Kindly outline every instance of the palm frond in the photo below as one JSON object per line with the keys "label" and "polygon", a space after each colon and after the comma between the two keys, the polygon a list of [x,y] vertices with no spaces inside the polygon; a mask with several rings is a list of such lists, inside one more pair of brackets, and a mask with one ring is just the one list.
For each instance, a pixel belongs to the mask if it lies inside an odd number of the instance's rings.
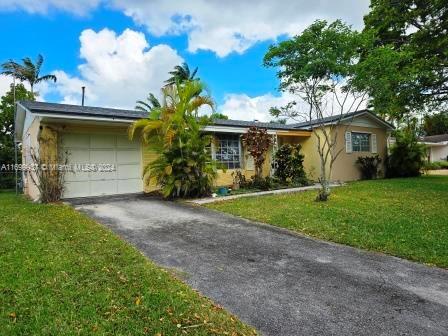
{"label": "palm frond", "polygon": [[134,109],[140,111],[147,112],[151,111],[152,108],[151,105],[150,105],[144,101],[140,100],[139,99],[136,103],[136,107],[135,105]]}
{"label": "palm frond", "polygon": [[[36,59],[35,66],[36,77],[38,77],[44,60],[43,56],[40,54],[39,53]],[[54,80],[55,82],[57,81],[55,80]]]}
{"label": "palm frond", "polygon": [[196,96],[190,103],[188,107],[190,113],[197,112],[200,107],[207,105],[212,109],[212,113],[213,112],[215,111],[214,106],[215,106],[214,102],[212,98],[208,96]]}
{"label": "palm frond", "polygon": [[196,73],[197,75],[198,68],[197,66],[189,77],[190,80],[194,80],[195,78]]}
{"label": "palm frond", "polygon": [[152,108],[159,108],[161,107],[161,103],[160,102],[154,94],[150,93],[149,94],[147,100],[149,101],[152,106]]}
{"label": "palm frond", "polygon": [[139,119],[131,124],[128,129],[128,136],[131,141],[134,137],[136,131],[140,129],[145,127],[150,121],[149,119]]}
{"label": "palm frond", "polygon": [[36,84],[42,81],[50,81],[50,80],[54,82],[58,81],[57,80],[57,77],[55,75],[51,74],[47,75],[45,75],[41,77],[37,78],[36,78],[34,83]]}
{"label": "palm frond", "polygon": [[26,73],[33,74],[35,77],[36,73],[36,67],[32,60],[28,57],[27,57],[22,60],[24,69],[23,69]]}
{"label": "palm frond", "polygon": [[12,76],[17,78],[21,80],[23,80],[22,71],[23,73],[23,66],[12,60],[11,60],[1,64],[1,68],[2,68],[1,74],[8,76]]}

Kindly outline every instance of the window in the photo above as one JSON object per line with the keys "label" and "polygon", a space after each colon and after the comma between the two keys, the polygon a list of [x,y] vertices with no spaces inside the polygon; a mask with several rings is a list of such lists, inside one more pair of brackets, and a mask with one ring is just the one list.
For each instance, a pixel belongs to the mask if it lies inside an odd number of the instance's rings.
{"label": "window", "polygon": [[218,162],[222,164],[228,169],[233,169],[240,168],[241,164],[240,163],[240,140],[239,135],[231,134],[217,134],[216,136],[217,140],[215,146],[214,157]]}
{"label": "window", "polygon": [[371,144],[370,138],[370,134],[366,133],[357,133],[353,132],[351,133],[352,137],[352,151],[355,152],[370,152],[370,142]]}

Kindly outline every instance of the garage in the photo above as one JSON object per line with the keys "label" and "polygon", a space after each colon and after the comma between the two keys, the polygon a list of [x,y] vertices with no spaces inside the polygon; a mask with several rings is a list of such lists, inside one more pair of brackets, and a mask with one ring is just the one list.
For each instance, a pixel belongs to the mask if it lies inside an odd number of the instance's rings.
{"label": "garage", "polygon": [[142,192],[141,165],[141,150],[139,141],[130,141],[126,135],[104,134],[90,134],[64,133],[60,135],[60,149],[73,171],[66,173],[65,180],[64,198],[85,197],[107,195],[112,195]]}

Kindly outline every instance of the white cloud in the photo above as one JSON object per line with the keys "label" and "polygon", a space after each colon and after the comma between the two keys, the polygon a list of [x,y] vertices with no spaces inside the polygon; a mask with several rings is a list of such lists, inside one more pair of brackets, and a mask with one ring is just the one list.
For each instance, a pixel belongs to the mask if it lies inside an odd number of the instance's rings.
{"label": "white cloud", "polygon": [[87,13],[98,6],[101,0],[0,0],[0,10],[23,10],[29,13],[36,14],[45,14],[52,9],[56,9],[73,13],[77,15],[83,15]]}
{"label": "white cloud", "polygon": [[[218,111],[226,115],[231,119],[252,121],[257,120],[267,122],[276,118],[269,114],[270,107],[281,107],[285,106],[289,103],[295,101],[296,103],[294,108],[299,114],[293,119],[288,120],[288,122],[300,122],[309,120],[308,110],[309,110],[308,104],[299,97],[288,92],[282,92],[280,96],[275,96],[269,93],[263,95],[252,97],[245,94],[229,94],[225,96],[224,103],[218,107]],[[324,107],[324,116],[328,116],[335,115],[342,112],[346,113],[355,111],[356,109],[360,110],[366,108],[366,102],[359,98],[355,99],[353,95],[348,95],[346,102],[342,110],[331,94],[328,97],[328,106]],[[339,95],[341,103],[345,94],[341,93]],[[313,115],[312,118],[315,119],[317,115]],[[333,109],[331,106],[333,103]],[[285,118],[281,116],[279,118]]]}
{"label": "white cloud", "polygon": [[293,35],[299,33],[307,26],[317,19],[335,20],[339,18],[359,29],[362,25],[362,16],[368,12],[369,0],[317,0],[313,1],[305,0],[259,0],[255,1],[245,0],[150,0],[13,0],[0,0],[0,10],[14,10],[21,9],[31,13],[46,14],[51,8],[70,12],[80,15],[85,14],[97,7],[101,2],[105,6],[112,7],[122,11],[137,23],[146,26],[149,32],[157,36],[184,33],[188,35],[188,49],[193,52],[200,50],[211,50],[221,57],[225,56],[232,52],[242,53],[258,41],[273,40],[282,34]]}
{"label": "white cloud", "polygon": [[226,115],[231,119],[252,121],[257,120],[265,122],[276,119],[269,114],[270,108],[274,106],[284,106],[294,98],[286,93],[276,97],[269,93],[264,95],[253,97],[251,97],[245,94],[229,94],[225,96],[224,103],[218,107],[218,111]]}
{"label": "white cloud", "polygon": [[80,77],[71,76],[61,70],[53,72],[58,78],[56,89],[62,96],[65,103],[79,104],[81,100],[81,87],[86,85],[86,104],[104,106],[130,108],[134,107],[136,100],[143,99],[147,96],[148,92],[159,93],[161,87],[169,75],[168,73],[175,65],[180,64],[183,60],[173,48],[163,44],[150,47],[143,34],[127,28],[120,36],[113,31],[106,29],[96,32],[90,29],[82,32],[80,39],[81,43],[80,56],[86,61],[79,67]]}
{"label": "white cloud", "polygon": [[[0,97],[10,90],[11,85],[13,81],[12,77],[8,76],[0,75]],[[38,95],[35,100],[44,101],[44,97],[46,93],[50,90],[49,84],[44,82],[41,82],[34,87],[34,91],[39,94]],[[24,82],[25,88],[30,91],[30,85],[26,82]],[[16,81],[16,84],[22,83],[20,81]]]}
{"label": "white cloud", "polygon": [[252,1],[230,0],[226,1],[216,0],[155,0],[151,1],[141,0],[112,0],[113,5],[132,18],[138,23],[146,26],[149,32],[158,36],[162,35],[187,33],[189,41],[188,49],[193,52],[200,50],[211,50],[221,57],[225,56],[232,52],[242,53],[252,45],[259,41],[274,39],[283,34],[292,35],[296,34],[317,19],[335,20],[339,18],[358,28],[362,26],[362,17],[368,11],[369,0],[363,0],[321,0],[317,1],[301,0],[264,0]]}
{"label": "white cloud", "polygon": [[10,85],[11,85],[13,81],[11,77],[2,75],[0,75],[0,97],[4,95],[10,89]]}

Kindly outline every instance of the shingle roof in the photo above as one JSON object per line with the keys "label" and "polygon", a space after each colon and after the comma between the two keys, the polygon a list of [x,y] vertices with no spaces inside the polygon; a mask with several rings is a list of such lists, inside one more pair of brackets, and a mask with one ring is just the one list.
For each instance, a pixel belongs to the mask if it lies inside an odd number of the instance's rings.
{"label": "shingle roof", "polygon": [[324,124],[338,122],[336,121],[343,120],[352,119],[358,115],[367,113],[377,119],[386,124],[393,129],[395,127],[391,124],[387,122],[373,113],[367,110],[361,110],[352,112],[341,115],[340,114],[327,117],[323,118],[319,120],[318,119],[300,123],[290,125],[298,129],[309,129],[313,127],[322,123]]}
{"label": "shingle roof", "polygon": [[[19,103],[27,109],[34,113],[63,114],[74,116],[85,116],[109,118],[113,119],[116,118],[134,120],[147,117],[147,112],[132,110],[86,106],[52,103],[28,101],[20,101]],[[271,123],[255,121],[229,120],[221,119],[215,119],[212,124],[218,126],[241,127],[247,128],[253,126],[278,130],[308,130],[321,122],[314,120],[310,122],[291,124]],[[345,114],[342,118],[345,120],[363,113],[369,113],[393,128],[394,127],[367,110],[363,110]],[[330,123],[338,120],[342,116],[334,115],[323,119],[324,123]]]}
{"label": "shingle roof", "polygon": [[448,134],[442,134],[438,135],[428,136],[423,137],[423,140],[424,142],[437,143],[448,141]]}
{"label": "shingle roof", "polygon": [[[28,101],[21,101],[20,104],[29,110],[34,113],[64,114],[76,116],[87,116],[113,118],[121,118],[134,120],[147,117],[147,113],[142,111],[119,109],[87,106],[63,104]],[[253,121],[229,120],[217,119],[212,122],[215,125],[235,127],[247,127],[254,126],[273,129],[286,130],[294,129],[292,125],[286,125],[278,123],[268,123]]]}
{"label": "shingle roof", "polygon": [[290,124],[289,125],[278,123],[271,123],[255,121],[230,120],[220,119],[215,119],[214,121],[213,119],[213,124],[219,126],[243,127],[249,127],[254,126],[262,128],[276,129],[281,130],[293,130],[295,129],[294,125]]}
{"label": "shingle roof", "polygon": [[111,118],[138,119],[146,117],[147,113],[142,111],[119,109],[86,106],[63,104],[28,101],[20,101],[19,103],[33,113],[65,114],[79,116],[93,116]]}

